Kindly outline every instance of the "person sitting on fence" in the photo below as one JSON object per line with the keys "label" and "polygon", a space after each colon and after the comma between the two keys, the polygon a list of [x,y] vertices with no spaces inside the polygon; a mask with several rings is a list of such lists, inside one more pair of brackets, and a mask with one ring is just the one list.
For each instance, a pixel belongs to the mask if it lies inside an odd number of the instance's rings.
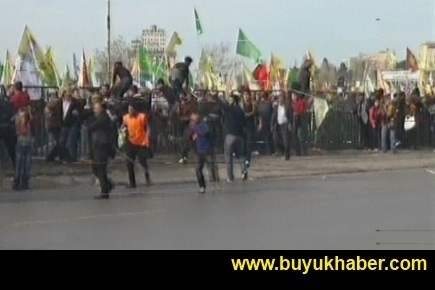
{"label": "person sitting on fence", "polygon": [[[119,61],[117,62],[116,62],[114,67],[112,79],[112,85],[113,85],[112,89],[118,98],[123,98],[125,93],[130,89],[133,84],[133,78],[129,70],[123,66],[123,62]],[[119,79],[119,82],[116,81]]]}
{"label": "person sitting on fence", "polygon": [[186,58],[185,56],[184,62],[180,62],[175,64],[171,70],[170,75],[170,79],[171,85],[174,90],[176,95],[179,96],[183,91],[184,93],[183,84],[188,91],[189,87],[190,70],[189,68],[193,61],[191,57],[187,56]]}
{"label": "person sitting on fence", "polygon": [[17,139],[16,156],[16,163],[14,179],[12,185],[12,190],[25,190],[29,189],[30,171],[31,162],[32,156],[32,138],[31,123],[32,117],[30,105],[19,109],[15,117],[15,126]]}

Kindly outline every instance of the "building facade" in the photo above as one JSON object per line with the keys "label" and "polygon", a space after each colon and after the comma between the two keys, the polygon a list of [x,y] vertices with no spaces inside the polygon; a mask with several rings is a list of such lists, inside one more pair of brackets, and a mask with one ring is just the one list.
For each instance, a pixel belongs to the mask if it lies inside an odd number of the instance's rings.
{"label": "building facade", "polygon": [[166,37],[167,37],[165,29],[160,28],[153,24],[150,28],[143,30],[140,38],[132,41],[131,44],[133,50],[137,51],[141,46],[147,49],[153,57],[157,59],[163,57],[165,52],[166,44]]}

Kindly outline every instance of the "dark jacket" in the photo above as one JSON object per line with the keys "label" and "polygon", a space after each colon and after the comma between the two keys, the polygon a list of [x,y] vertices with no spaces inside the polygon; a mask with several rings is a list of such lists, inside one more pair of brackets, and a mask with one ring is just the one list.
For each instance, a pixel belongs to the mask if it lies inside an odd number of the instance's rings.
{"label": "dark jacket", "polygon": [[246,121],[244,112],[242,108],[238,104],[230,105],[221,101],[220,102],[221,108],[224,114],[225,123],[224,128],[225,126],[225,131],[227,135],[232,135],[243,138],[245,134]]}
{"label": "dark jacket", "polygon": [[186,83],[186,87],[188,87],[189,83],[189,73],[190,75],[189,66],[184,62],[180,62],[175,64],[171,71],[171,80],[173,81],[177,80],[178,81],[182,84]]}
{"label": "dark jacket", "polygon": [[[83,104],[77,100],[71,98],[71,102],[65,117],[62,116],[64,116],[63,107],[63,100],[60,100],[59,103],[62,120],[62,126],[65,127],[81,126],[81,121],[83,109]],[[77,114],[73,114],[73,112],[77,112]]]}
{"label": "dark jacket", "polygon": [[311,74],[310,69],[312,63],[308,61],[306,61],[301,67],[299,74],[299,81],[300,89],[301,91],[306,93],[310,91]]}
{"label": "dark jacket", "polygon": [[[288,123],[289,128],[291,128],[293,124],[293,110],[291,105],[287,103],[285,103],[285,111],[288,122]],[[271,122],[271,127],[273,130],[277,130],[278,126],[278,109],[279,105],[278,105],[273,108],[273,110]]]}
{"label": "dark jacket", "polygon": [[[4,132],[2,131],[4,130],[8,131],[13,130],[14,124],[12,120],[15,114],[15,110],[13,104],[10,102],[6,100],[0,99],[0,132]],[[4,136],[0,136],[1,137],[6,137]]]}
{"label": "dark jacket", "polygon": [[88,130],[91,135],[91,143],[93,148],[97,148],[105,146],[111,146],[113,139],[114,126],[108,114],[105,112],[95,118],[92,123],[87,126]]}
{"label": "dark jacket", "polygon": [[131,80],[133,79],[131,74],[129,70],[122,66],[118,66],[120,67],[116,67],[113,72],[112,81],[114,83],[116,82],[116,78],[119,77],[122,81],[123,79],[127,80]]}
{"label": "dark jacket", "polygon": [[269,130],[269,127],[271,123],[271,121],[273,110],[273,106],[271,102],[263,100],[258,103],[258,111],[260,122],[262,125],[262,130]]}

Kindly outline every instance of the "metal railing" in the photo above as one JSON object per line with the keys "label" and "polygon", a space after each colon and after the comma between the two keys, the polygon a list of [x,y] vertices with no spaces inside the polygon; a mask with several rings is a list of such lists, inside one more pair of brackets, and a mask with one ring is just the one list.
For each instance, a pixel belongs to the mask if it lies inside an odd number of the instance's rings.
{"label": "metal railing", "polygon": [[[363,147],[362,141],[364,138],[361,133],[357,117],[353,112],[337,107],[333,106],[329,111],[320,128],[316,128],[314,114],[313,112],[308,113],[307,136],[308,147],[315,147],[320,149],[331,150],[360,149]],[[182,137],[183,135],[183,126],[178,122],[174,122],[168,123],[167,119],[156,116],[153,123],[156,134],[156,140],[154,150],[159,153],[179,155],[183,145]],[[435,135],[434,128],[435,114],[431,114],[428,110],[423,109],[417,127],[417,133],[411,134],[403,130],[403,123],[399,121],[396,132],[397,138],[405,147],[412,143],[416,143],[421,147],[435,147]],[[44,109],[49,92],[57,88],[40,87],[43,98],[37,101],[33,101],[32,105],[35,118],[35,129],[34,156],[39,157],[45,157],[53,146],[53,142],[49,138],[46,121],[44,117]],[[88,135],[84,126],[82,126],[80,136],[78,140],[78,156],[87,157],[89,145]],[[257,151],[263,146],[264,141],[260,134],[256,134],[254,139],[253,150]],[[222,151],[223,137],[223,123],[220,124],[221,129],[216,138],[218,150]],[[195,95],[202,96],[208,91],[197,91]],[[199,106],[205,104],[204,101]],[[369,134],[366,138],[370,138]]]}

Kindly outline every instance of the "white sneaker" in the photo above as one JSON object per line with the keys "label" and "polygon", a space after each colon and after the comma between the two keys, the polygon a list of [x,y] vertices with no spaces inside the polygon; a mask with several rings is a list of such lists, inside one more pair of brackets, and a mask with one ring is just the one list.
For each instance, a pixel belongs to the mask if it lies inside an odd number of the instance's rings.
{"label": "white sneaker", "polygon": [[181,158],[178,162],[179,164],[183,164],[187,163],[187,158]]}
{"label": "white sneaker", "polygon": [[205,187],[200,187],[199,193],[201,194],[205,194]]}

